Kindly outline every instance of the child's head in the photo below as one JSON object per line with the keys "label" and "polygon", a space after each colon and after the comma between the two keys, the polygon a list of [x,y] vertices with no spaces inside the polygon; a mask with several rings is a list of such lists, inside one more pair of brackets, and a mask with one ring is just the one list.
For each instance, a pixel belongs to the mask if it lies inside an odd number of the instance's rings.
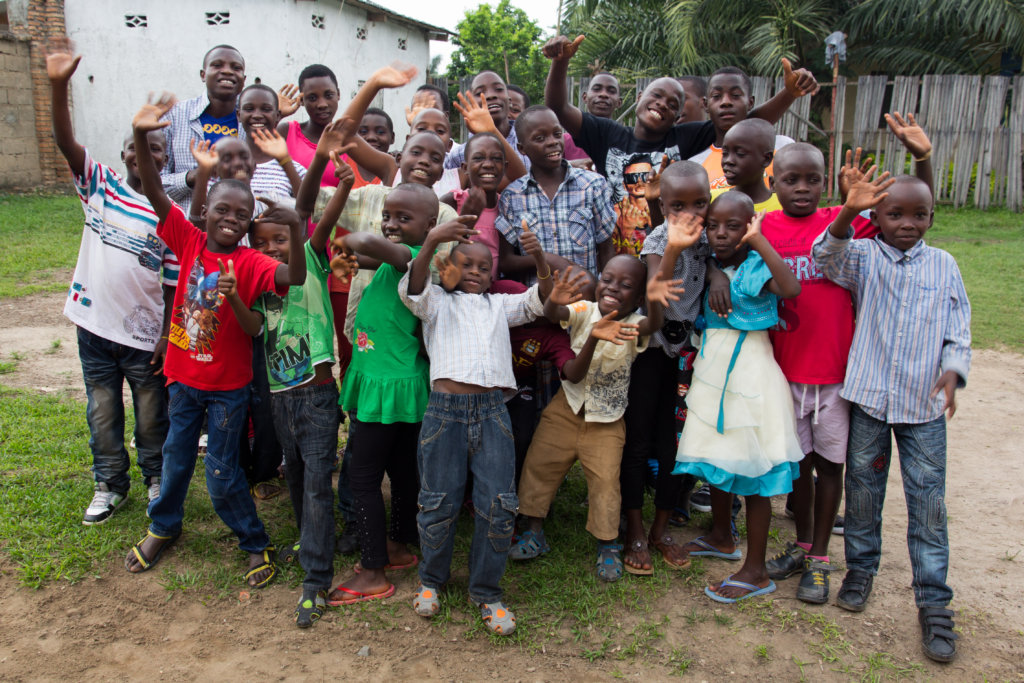
{"label": "child's head", "polygon": [[705,231],[712,253],[719,262],[725,265],[739,265],[746,256],[747,247],[740,242],[746,233],[747,227],[755,213],[753,202],[749,196],[739,191],[727,191],[716,197],[708,209]]}
{"label": "child's head", "polygon": [[825,161],[822,152],[817,148],[807,143],[798,142],[784,146],[774,155],[773,174],[770,180],[770,187],[777,197],[785,214],[794,217],[801,217],[813,214],[816,210],[824,189]]}
{"label": "child's head", "polygon": [[234,100],[245,85],[245,62],[239,51],[230,45],[217,45],[209,50],[204,57],[200,77],[205,82],[209,99],[214,100]]}
{"label": "child's head", "polygon": [[250,242],[252,247],[258,251],[282,263],[288,264],[290,252],[290,230],[289,226],[277,223],[253,222],[250,231]]}
{"label": "child's head", "polygon": [[395,140],[395,134],[392,119],[383,109],[372,107],[367,109],[361,121],[357,134],[373,148],[387,154]]}
{"label": "child's head", "polygon": [[447,92],[441,88],[432,84],[427,83],[419,86],[414,93],[414,99],[416,94],[424,92],[428,93],[433,96],[434,100],[433,108],[441,110],[446,116],[450,115],[450,100]]}
{"label": "child's head", "polygon": [[499,75],[492,71],[482,71],[472,80],[470,89],[474,97],[478,100],[482,94],[488,110],[496,127],[500,130],[509,120],[509,102],[508,93],[505,83]]}
{"label": "child's head", "polygon": [[693,122],[702,122],[705,118],[704,101],[707,90],[707,82],[703,77],[695,76],[683,76],[676,79],[680,84],[684,92],[685,98],[681,111],[676,123]]}
{"label": "child's head", "polygon": [[564,155],[564,132],[554,111],[542,105],[528,107],[518,118],[515,125],[518,150],[530,159],[531,164],[534,168],[551,170],[560,166]]}
{"label": "child's head", "polygon": [[674,78],[662,77],[651,82],[644,91],[637,102],[636,110],[637,122],[636,126],[645,130],[650,134],[662,136],[666,134],[671,129],[679,115],[684,98],[684,93],[681,85]]}
{"label": "child's head", "polygon": [[895,248],[904,251],[911,249],[922,239],[925,233],[932,225],[934,214],[932,192],[926,183],[915,176],[902,175],[896,177],[894,183],[887,189],[888,195],[871,211],[871,220],[879,229],[884,241]]}
{"label": "child's head", "polygon": [[712,74],[707,83],[707,93],[704,98],[704,107],[717,132],[722,133],[727,132],[731,127],[747,118],[748,111],[753,107],[754,102],[751,93],[751,85],[749,77],[742,70],[735,67],[723,67]]}
{"label": "child's head", "polygon": [[486,292],[491,288],[493,264],[490,249],[481,242],[473,242],[468,244],[458,244],[451,252],[451,262],[461,270],[461,278],[455,290],[473,294],[481,294]]}
{"label": "child's head", "polygon": [[709,179],[706,171],[703,166],[691,161],[684,160],[671,163],[661,175],[660,188],[660,198],[662,213],[666,219],[683,214],[689,214],[705,219],[711,201]]}
{"label": "child's head", "polygon": [[381,232],[383,237],[389,241],[415,246],[422,245],[428,231],[436,224],[439,208],[439,202],[435,193],[428,187],[414,183],[403,183],[390,191],[385,199],[382,211]]}
{"label": "child's head", "polygon": [[403,181],[424,185],[430,188],[442,175],[445,155],[447,150],[442,139],[432,132],[428,131],[414,134],[408,137],[399,159],[399,167]]}
{"label": "child's head", "polygon": [[298,84],[302,103],[311,121],[321,126],[326,126],[333,120],[338,108],[340,93],[336,76],[330,68],[320,64],[314,64],[308,66],[301,71],[298,78]]}
{"label": "child's head", "polygon": [[[165,129],[148,131],[147,140],[150,152],[158,172],[165,166],[167,156],[166,152],[167,144]],[[138,179],[138,170],[135,147],[134,134],[129,131],[124,140],[121,155],[121,159],[125,166],[128,180]]]}
{"label": "child's head", "polygon": [[248,186],[254,172],[255,166],[251,150],[247,144],[235,137],[226,136],[219,139],[214,145],[214,149],[217,153],[217,165],[215,171],[218,178],[238,180]]}
{"label": "child's head", "polygon": [[646,287],[646,268],[643,261],[628,255],[617,255],[608,261],[597,280],[595,294],[600,312],[605,316],[617,310],[617,319],[621,319],[635,312],[642,302]]}
{"label": "child's head", "polygon": [[450,149],[452,144],[450,123],[449,118],[445,113],[438,109],[431,108],[421,110],[414,119],[411,125],[410,135],[416,133],[425,131],[434,133],[441,138],[445,145],[446,150]]}
{"label": "child's head", "polygon": [[526,109],[532,104],[529,97],[523,89],[519,86],[510,84],[507,87],[509,102],[509,119],[513,121]]}
{"label": "child's head", "polygon": [[470,138],[465,147],[463,168],[467,173],[470,187],[496,192],[503,177],[507,163],[503,144],[495,134],[487,132],[477,134]]}
{"label": "child's head", "polygon": [[263,84],[254,84],[245,88],[239,97],[238,111],[239,123],[249,137],[254,130],[263,130],[267,132],[275,129],[280,119],[277,93],[271,88]]}
{"label": "child's head", "polygon": [[582,96],[583,101],[589,113],[599,118],[611,118],[617,108],[621,105],[620,88],[618,79],[610,73],[598,73],[590,79],[587,90]]}
{"label": "child's head", "polygon": [[209,191],[206,204],[202,210],[201,216],[205,221],[208,244],[212,242],[223,249],[232,250],[247,233],[253,216],[255,200],[247,184],[235,179],[223,179],[214,184]]}
{"label": "child's head", "polygon": [[725,179],[731,186],[746,186],[762,181],[766,168],[773,162],[775,135],[773,126],[763,119],[746,119],[732,126],[725,136],[722,145],[722,168]]}

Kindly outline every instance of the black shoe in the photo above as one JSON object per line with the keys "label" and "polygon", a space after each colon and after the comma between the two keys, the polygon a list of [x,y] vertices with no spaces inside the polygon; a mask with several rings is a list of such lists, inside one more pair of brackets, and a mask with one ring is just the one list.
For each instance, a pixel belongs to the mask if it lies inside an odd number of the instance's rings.
{"label": "black shoe", "polygon": [[342,534],[338,536],[336,543],[336,553],[344,555],[354,554],[360,550],[360,545],[357,533],[354,529],[346,528]]}
{"label": "black shoe", "polygon": [[823,604],[827,602],[829,594],[829,576],[832,569],[830,563],[805,557],[804,571],[801,577],[796,596],[801,601],[813,604]]}
{"label": "black shoe", "polygon": [[793,575],[804,570],[806,552],[794,543],[787,543],[785,549],[767,561],[766,566],[767,572],[769,577],[774,580],[780,580],[788,578]]}
{"label": "black shoe", "polygon": [[927,657],[938,662],[950,662],[956,657],[956,641],[959,637],[953,630],[955,626],[953,619],[954,613],[951,609],[939,607],[921,607],[919,611],[919,620],[922,631],[922,646]]}
{"label": "black shoe", "polygon": [[711,496],[709,484],[704,483],[700,488],[692,493],[690,497],[690,507],[695,510],[702,512],[711,512]]}
{"label": "black shoe", "polygon": [[832,534],[839,535],[844,535],[845,527],[845,521],[843,515],[837,515],[834,522],[832,530]]}
{"label": "black shoe", "polygon": [[864,610],[873,585],[873,576],[864,570],[854,569],[849,569],[843,581],[837,597],[836,604],[844,609],[855,612],[860,612]]}

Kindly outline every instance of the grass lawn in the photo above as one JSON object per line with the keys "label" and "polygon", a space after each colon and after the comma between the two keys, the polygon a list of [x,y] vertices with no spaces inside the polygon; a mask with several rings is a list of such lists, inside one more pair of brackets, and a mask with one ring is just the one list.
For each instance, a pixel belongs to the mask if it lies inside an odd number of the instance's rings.
{"label": "grass lawn", "polygon": [[66,272],[74,269],[84,221],[80,202],[75,195],[18,195],[0,194],[0,231],[5,247],[0,253],[0,298],[25,295],[40,292],[62,292],[68,289],[70,277]]}

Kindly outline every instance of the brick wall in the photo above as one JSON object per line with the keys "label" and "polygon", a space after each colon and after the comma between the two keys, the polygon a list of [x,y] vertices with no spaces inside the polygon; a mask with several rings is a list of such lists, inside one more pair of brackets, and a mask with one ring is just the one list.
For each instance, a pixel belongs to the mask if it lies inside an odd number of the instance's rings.
{"label": "brick wall", "polygon": [[33,83],[30,71],[30,46],[28,40],[20,40],[8,34],[0,36],[0,187],[15,187],[24,188],[39,184],[41,180],[37,137],[35,108],[33,102]]}

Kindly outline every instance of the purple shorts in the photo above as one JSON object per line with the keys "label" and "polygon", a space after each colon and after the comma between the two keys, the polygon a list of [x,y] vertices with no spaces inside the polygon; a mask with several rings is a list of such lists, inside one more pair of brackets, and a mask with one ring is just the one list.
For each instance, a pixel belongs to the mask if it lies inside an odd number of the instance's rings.
{"label": "purple shorts", "polygon": [[816,452],[829,461],[838,464],[846,462],[849,426],[850,404],[840,396],[841,384],[816,385],[791,382],[790,386],[792,395],[797,426],[797,433],[804,453]]}

